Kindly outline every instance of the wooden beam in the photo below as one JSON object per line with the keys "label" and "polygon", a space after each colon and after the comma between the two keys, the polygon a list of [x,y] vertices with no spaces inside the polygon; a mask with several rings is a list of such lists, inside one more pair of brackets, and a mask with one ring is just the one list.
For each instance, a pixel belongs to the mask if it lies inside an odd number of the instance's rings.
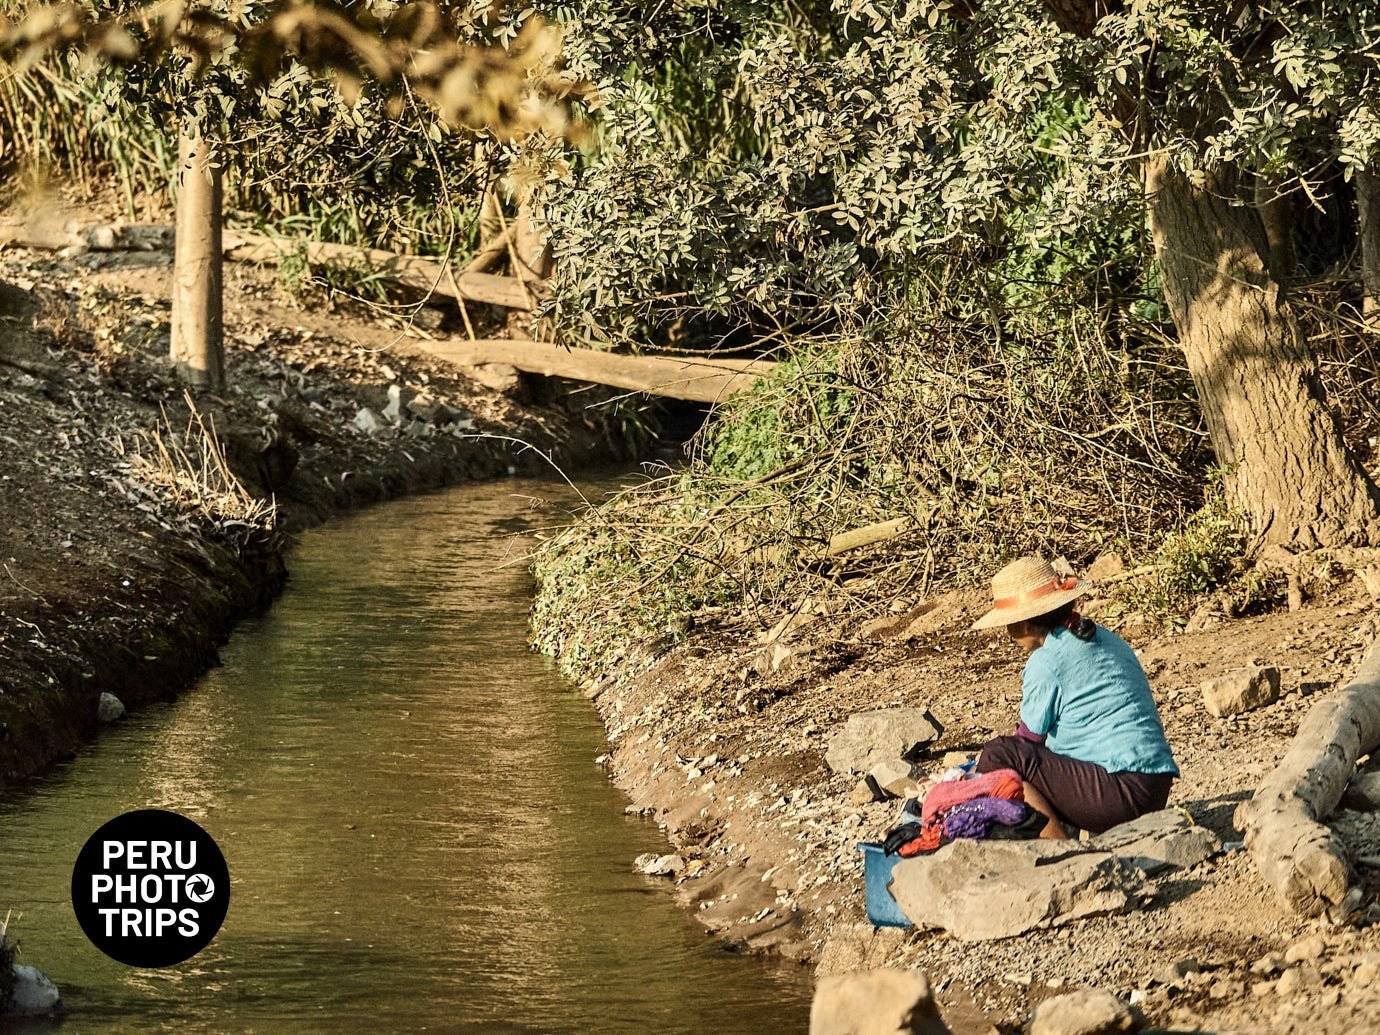
{"label": "wooden beam", "polygon": [[[479,272],[459,272],[452,278],[443,264],[432,259],[402,255],[378,249],[356,247],[326,242],[305,242],[306,258],[309,264],[346,269],[374,269],[395,282],[424,292],[530,312],[532,294],[540,295],[540,289],[530,283],[525,286],[519,279]],[[225,231],[224,248],[227,259],[276,265],[297,244],[291,240],[238,231]]]}
{"label": "wooden beam", "polygon": [[663,397],[715,404],[756,382],[777,366],[770,360],[749,360],[688,356],[632,356],[587,349],[570,349],[555,345],[528,341],[485,339],[471,341],[452,339],[432,341],[420,340],[408,341],[408,347],[462,366],[507,365],[526,372],[597,383]]}

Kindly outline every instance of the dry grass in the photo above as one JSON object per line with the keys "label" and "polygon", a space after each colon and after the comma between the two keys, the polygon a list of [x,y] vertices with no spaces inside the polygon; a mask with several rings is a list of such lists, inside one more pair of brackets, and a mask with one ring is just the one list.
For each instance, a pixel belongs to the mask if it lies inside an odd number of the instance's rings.
{"label": "dry grass", "polygon": [[199,410],[191,395],[184,396],[189,413],[185,428],[180,432],[172,425],[165,408],[162,418],[150,432],[138,431],[130,445],[119,438],[113,443],[125,462],[120,466],[128,472],[130,480],[177,513],[222,538],[244,546],[273,534],[277,519],[276,502],[259,498],[250,493],[232,470],[211,418]]}

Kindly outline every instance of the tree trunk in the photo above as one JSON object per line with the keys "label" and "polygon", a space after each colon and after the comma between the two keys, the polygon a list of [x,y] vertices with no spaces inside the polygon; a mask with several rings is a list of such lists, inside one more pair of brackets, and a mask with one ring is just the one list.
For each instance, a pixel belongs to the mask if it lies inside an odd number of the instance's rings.
{"label": "tree trunk", "polygon": [[1165,291],[1218,461],[1227,470],[1228,497],[1245,511],[1260,541],[1309,548],[1380,543],[1380,493],[1347,448],[1337,418],[1328,407],[1313,358],[1299,332],[1294,316],[1263,260],[1267,244],[1255,209],[1231,204],[1235,185],[1225,180],[1196,188],[1163,158],[1148,161],[1146,171],[1153,234]]}
{"label": "tree trunk", "polygon": [[[530,195],[519,202],[517,214],[512,225],[512,237],[513,273],[529,292],[542,292],[553,267],[552,252],[545,223]],[[534,322],[529,315],[515,313],[509,316],[509,334],[516,338],[531,338],[534,331],[537,339],[547,338],[541,319]]]}
{"label": "tree trunk", "polygon": [[485,188],[482,196],[479,219],[479,235],[481,248],[496,238],[504,229],[505,222],[502,213],[502,203],[495,187],[491,184]]}
{"label": "tree trunk", "polygon": [[1334,810],[1355,771],[1356,759],[1380,746],[1380,640],[1373,644],[1351,684],[1325,697],[1310,709],[1283,760],[1236,813],[1235,822],[1245,833],[1245,844],[1265,878],[1290,908],[1310,916],[1343,907],[1351,887],[1351,872],[1345,848],[1336,834],[1320,822]]}
{"label": "tree trunk", "polygon": [[1267,244],[1268,270],[1277,281],[1286,282],[1292,275],[1297,263],[1292,234],[1292,216],[1289,198],[1278,195],[1278,182],[1273,180],[1258,180],[1255,189],[1255,198]]}
{"label": "tree trunk", "polygon": [[1380,175],[1368,169],[1359,171],[1355,179],[1358,213],[1358,234],[1360,241],[1363,297],[1363,314],[1366,322],[1372,326],[1380,324]]}
{"label": "tree trunk", "polygon": [[533,202],[529,199],[520,203],[514,225],[514,244],[517,257],[522,269],[514,271],[526,281],[544,282],[551,274],[553,266],[552,252],[545,223]]}
{"label": "tree trunk", "polygon": [[179,135],[179,189],[177,198],[175,252],[171,329],[171,356],[182,379],[195,388],[219,392],[224,386],[221,223],[222,193],[221,169],[212,160],[209,148],[203,139],[184,133]]}

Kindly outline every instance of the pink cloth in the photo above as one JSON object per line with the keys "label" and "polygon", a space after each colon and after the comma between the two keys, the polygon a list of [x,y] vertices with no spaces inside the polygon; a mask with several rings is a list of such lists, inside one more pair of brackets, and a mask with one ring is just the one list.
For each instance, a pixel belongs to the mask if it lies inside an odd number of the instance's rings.
{"label": "pink cloth", "polygon": [[1021,776],[1013,769],[999,769],[960,781],[940,783],[933,788],[925,798],[922,807],[922,821],[927,825],[939,819],[944,812],[956,805],[981,797],[994,797],[1016,802],[1023,802],[1023,782]]}

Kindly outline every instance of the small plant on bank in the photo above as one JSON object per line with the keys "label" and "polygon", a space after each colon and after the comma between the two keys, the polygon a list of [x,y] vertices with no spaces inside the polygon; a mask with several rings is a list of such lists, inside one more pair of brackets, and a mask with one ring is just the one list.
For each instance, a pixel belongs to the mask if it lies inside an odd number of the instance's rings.
{"label": "small plant on bank", "polygon": [[1153,556],[1154,573],[1140,586],[1136,602],[1145,614],[1173,628],[1182,628],[1192,610],[1205,596],[1216,591],[1224,593],[1224,604],[1236,615],[1278,601],[1280,594],[1279,578],[1247,564],[1251,542],[1244,514],[1230,506],[1223,491],[1220,472],[1212,472],[1201,507],[1169,531]]}

